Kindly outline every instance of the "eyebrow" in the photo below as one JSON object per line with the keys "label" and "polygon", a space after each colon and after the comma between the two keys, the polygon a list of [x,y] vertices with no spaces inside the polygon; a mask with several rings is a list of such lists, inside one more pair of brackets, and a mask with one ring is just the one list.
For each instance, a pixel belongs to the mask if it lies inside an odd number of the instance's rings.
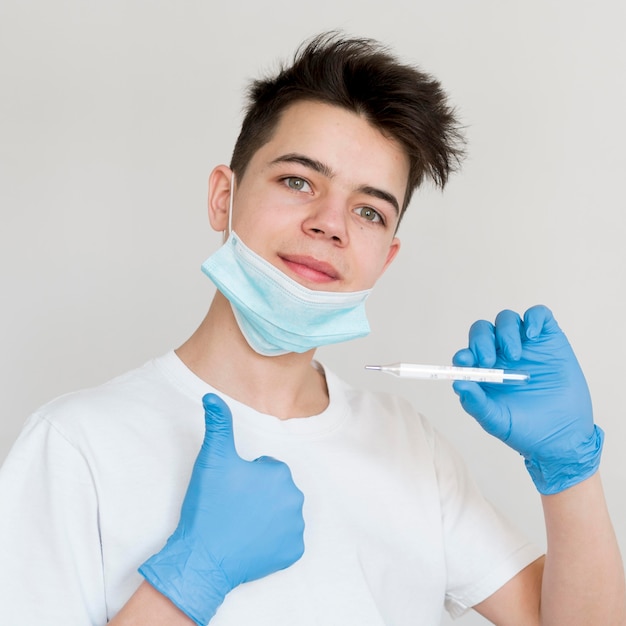
{"label": "eyebrow", "polygon": [[[335,176],[335,172],[327,165],[322,162],[304,155],[295,153],[290,153],[282,155],[271,161],[270,165],[274,165],[282,163],[297,163],[315,171],[321,174],[325,177],[331,179]],[[356,188],[356,191],[377,198],[386,202],[393,206],[398,216],[400,212],[400,207],[397,198],[391,193],[384,190],[367,185]]]}

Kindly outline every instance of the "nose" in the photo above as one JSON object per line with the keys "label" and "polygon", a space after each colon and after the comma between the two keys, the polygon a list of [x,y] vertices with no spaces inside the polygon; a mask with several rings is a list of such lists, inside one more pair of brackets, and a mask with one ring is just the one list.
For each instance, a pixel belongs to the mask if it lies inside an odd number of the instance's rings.
{"label": "nose", "polygon": [[312,206],[309,214],[303,222],[303,230],[312,237],[329,239],[337,244],[344,245],[348,242],[347,219],[345,206],[337,200],[332,200],[327,197]]}

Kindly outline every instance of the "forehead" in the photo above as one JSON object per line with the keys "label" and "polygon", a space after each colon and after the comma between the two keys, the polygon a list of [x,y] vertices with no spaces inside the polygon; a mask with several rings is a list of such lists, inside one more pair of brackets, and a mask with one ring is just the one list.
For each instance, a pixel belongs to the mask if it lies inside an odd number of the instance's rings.
{"label": "forehead", "polygon": [[367,184],[391,187],[402,197],[408,180],[409,164],[408,157],[399,142],[386,136],[363,116],[340,107],[313,101],[299,101],[286,108],[282,113],[269,141],[260,148],[252,159],[250,165],[256,168],[265,169],[278,157],[284,154],[296,153],[305,155],[329,166],[339,179],[359,185]]}

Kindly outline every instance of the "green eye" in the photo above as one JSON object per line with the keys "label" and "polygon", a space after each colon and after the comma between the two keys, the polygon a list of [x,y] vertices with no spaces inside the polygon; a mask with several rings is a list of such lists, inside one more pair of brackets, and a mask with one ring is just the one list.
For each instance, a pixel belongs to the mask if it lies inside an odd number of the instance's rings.
{"label": "green eye", "polygon": [[287,186],[291,189],[298,191],[304,190],[307,185],[306,181],[304,179],[295,177],[290,177],[285,179]]}
{"label": "green eye", "polygon": [[358,210],[360,216],[369,221],[374,222],[383,222],[381,215],[377,211],[370,207],[360,207]]}

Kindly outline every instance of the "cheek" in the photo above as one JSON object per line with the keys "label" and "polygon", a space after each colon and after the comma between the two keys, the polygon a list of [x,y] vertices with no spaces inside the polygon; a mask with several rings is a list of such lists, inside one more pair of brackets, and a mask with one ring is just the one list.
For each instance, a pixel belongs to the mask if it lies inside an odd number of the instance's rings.
{"label": "cheek", "polygon": [[248,242],[253,240],[262,241],[263,237],[267,235],[267,230],[274,224],[274,218],[273,211],[263,204],[256,204],[241,203],[238,207],[236,203],[233,210],[233,228],[240,236],[246,244],[252,247]]}
{"label": "cheek", "polygon": [[384,245],[374,246],[370,247],[371,265],[372,271],[375,275],[375,281],[386,271],[397,255],[399,250],[399,246],[389,242]]}
{"label": "cheek", "polygon": [[372,245],[371,246],[363,248],[358,256],[362,279],[366,283],[368,288],[374,285],[374,284],[382,274],[386,267],[389,247],[384,247]]}

